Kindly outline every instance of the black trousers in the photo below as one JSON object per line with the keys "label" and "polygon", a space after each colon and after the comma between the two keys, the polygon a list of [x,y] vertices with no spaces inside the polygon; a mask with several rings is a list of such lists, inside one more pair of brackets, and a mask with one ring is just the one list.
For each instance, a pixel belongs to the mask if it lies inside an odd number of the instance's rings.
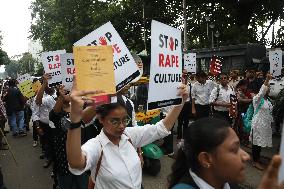
{"label": "black trousers", "polygon": [[209,117],[210,109],[210,105],[203,105],[195,104],[196,114],[196,119],[204,118],[205,117]]}
{"label": "black trousers", "polygon": [[35,127],[37,127],[34,121],[33,123],[33,139],[34,141],[38,141],[38,135],[37,128]]}
{"label": "black trousers", "polygon": [[230,118],[229,113],[228,111],[220,111],[214,110],[213,117],[226,120],[227,121],[230,123],[232,123],[232,119]]}
{"label": "black trousers", "polygon": [[[163,138],[163,142],[164,141],[162,146],[161,147],[164,153],[164,154],[168,154],[174,152],[173,145],[173,129],[172,127],[171,134]],[[165,117],[161,112],[160,117],[160,119],[163,119]]]}
{"label": "black trousers", "polygon": [[255,162],[259,161],[260,158],[261,148],[262,147],[255,145],[252,146],[252,151],[253,161]]}
{"label": "black trousers", "polygon": [[190,102],[186,102],[184,105],[182,110],[180,114],[179,115],[178,119],[177,134],[177,139],[179,139],[184,138],[184,134],[186,130],[188,127],[189,123],[189,119],[191,115],[192,104]]}
{"label": "black trousers", "polygon": [[53,131],[51,127],[49,125],[42,122],[40,122],[40,126],[43,131],[42,141],[43,145],[42,143],[43,151],[45,152],[45,156],[48,160],[52,160],[53,158]]}

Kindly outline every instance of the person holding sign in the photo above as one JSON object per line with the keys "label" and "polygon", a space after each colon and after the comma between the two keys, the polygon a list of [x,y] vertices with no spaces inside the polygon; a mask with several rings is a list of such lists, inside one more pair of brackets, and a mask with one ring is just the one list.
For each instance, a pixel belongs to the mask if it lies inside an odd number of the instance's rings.
{"label": "person holding sign", "polygon": [[183,102],[181,105],[175,106],[163,120],[154,125],[148,125],[144,127],[126,127],[131,120],[127,114],[125,106],[119,103],[104,104],[96,108],[96,114],[103,126],[101,133],[97,137],[90,140],[81,147],[81,122],[83,109],[82,108],[83,104],[89,102],[85,96],[92,94],[98,93],[98,91],[78,91],[75,76],[74,81],[74,85],[71,94],[71,111],[70,118],[71,122],[67,137],[67,156],[70,167],[70,171],[74,174],[79,175],[90,169],[92,179],[95,184],[94,188],[99,189],[109,188],[116,189],[126,188],[133,189],[140,189],[142,182],[142,169],[139,157],[136,151],[136,148],[143,146],[168,135],[182,108],[186,99],[188,98],[188,92],[186,86],[182,85],[177,92],[182,96]]}
{"label": "person holding sign", "polygon": [[272,131],[271,124],[273,120],[272,112],[273,108],[273,106],[271,102],[268,97],[269,91],[269,82],[272,78],[271,74],[267,74],[266,79],[259,92],[256,96],[253,97],[253,99],[254,115],[252,119],[251,126],[250,141],[252,142],[252,146],[253,166],[256,168],[260,170],[264,170],[264,169],[263,165],[259,162],[261,150],[262,147],[272,147]]}

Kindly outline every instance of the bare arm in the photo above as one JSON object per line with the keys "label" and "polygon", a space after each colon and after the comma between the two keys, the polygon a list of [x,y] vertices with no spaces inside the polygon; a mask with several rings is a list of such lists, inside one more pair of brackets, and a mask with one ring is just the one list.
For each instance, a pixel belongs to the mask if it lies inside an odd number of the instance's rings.
{"label": "bare arm", "polygon": [[[77,128],[75,129],[69,129],[67,134],[67,138],[66,147],[67,157],[70,167],[76,169],[84,169],[86,165],[86,158],[84,154],[82,153],[81,148],[81,128]],[[79,123],[82,119],[84,100],[80,97],[85,96],[92,94],[100,93],[103,91],[78,91],[77,88],[76,78],[74,75],[73,86],[70,97],[71,99],[71,112],[70,117],[71,123]]]}
{"label": "bare arm", "polygon": [[96,115],[96,112],[94,107],[92,106],[88,106],[90,107],[85,108],[83,111],[82,119],[84,123],[90,123]]}
{"label": "bare arm", "polygon": [[163,123],[169,132],[171,130],[181,111],[183,107],[185,102],[189,95],[188,89],[187,89],[186,85],[182,85],[179,89],[179,95],[183,96],[182,97],[182,104],[174,107],[172,109],[163,120]]}
{"label": "bare arm", "polygon": [[45,89],[47,87],[48,83],[48,81],[47,81],[49,77],[49,76],[48,74],[44,74],[42,78],[43,78],[43,83],[40,89],[38,90],[35,102],[36,102],[37,105],[40,106],[42,105],[42,100]]}

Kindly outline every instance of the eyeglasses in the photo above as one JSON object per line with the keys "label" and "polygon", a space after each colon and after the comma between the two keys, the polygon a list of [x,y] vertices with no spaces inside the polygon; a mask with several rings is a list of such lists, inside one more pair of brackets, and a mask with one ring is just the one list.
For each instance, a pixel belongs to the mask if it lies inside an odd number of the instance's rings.
{"label": "eyeglasses", "polygon": [[121,124],[125,126],[129,124],[131,122],[131,118],[128,116],[125,117],[121,119],[119,118],[109,118],[107,121],[107,122],[115,127],[119,127]]}

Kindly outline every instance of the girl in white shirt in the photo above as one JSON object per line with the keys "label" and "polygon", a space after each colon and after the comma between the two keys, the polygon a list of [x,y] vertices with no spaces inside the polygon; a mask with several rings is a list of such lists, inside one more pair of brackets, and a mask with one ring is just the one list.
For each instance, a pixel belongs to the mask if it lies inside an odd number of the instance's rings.
{"label": "girl in white shirt", "polygon": [[[102,91],[78,91],[76,88],[76,79],[74,79],[74,85],[71,94],[71,114],[70,118],[71,122],[67,137],[67,156],[70,167],[70,171],[74,174],[81,174],[87,170],[91,170],[91,176],[96,189],[103,189],[107,188],[114,189],[140,189],[142,182],[142,170],[140,160],[136,150],[139,147],[143,146],[168,135],[181,110],[184,105],[175,106],[163,120],[154,125],[148,125],[141,127],[125,127],[131,120],[128,116],[125,106],[118,103],[105,104],[97,108],[97,115],[103,126],[101,133],[97,137],[90,140],[81,147],[81,133],[80,124],[83,112],[82,108],[85,99],[84,96],[101,92]],[[178,91],[181,96],[182,94],[183,102],[188,98],[188,92],[186,86],[182,85]]]}
{"label": "girl in white shirt", "polygon": [[250,157],[247,153],[240,148],[240,143],[238,137],[227,121],[214,118],[203,118],[192,123],[186,133],[184,144],[184,147],[178,151],[176,161],[172,168],[172,172],[169,178],[170,188],[177,189],[182,187],[176,185],[179,183],[185,183],[189,184],[195,188],[206,189],[234,189],[234,186],[228,183],[239,183],[244,181],[245,175],[245,166]]}

